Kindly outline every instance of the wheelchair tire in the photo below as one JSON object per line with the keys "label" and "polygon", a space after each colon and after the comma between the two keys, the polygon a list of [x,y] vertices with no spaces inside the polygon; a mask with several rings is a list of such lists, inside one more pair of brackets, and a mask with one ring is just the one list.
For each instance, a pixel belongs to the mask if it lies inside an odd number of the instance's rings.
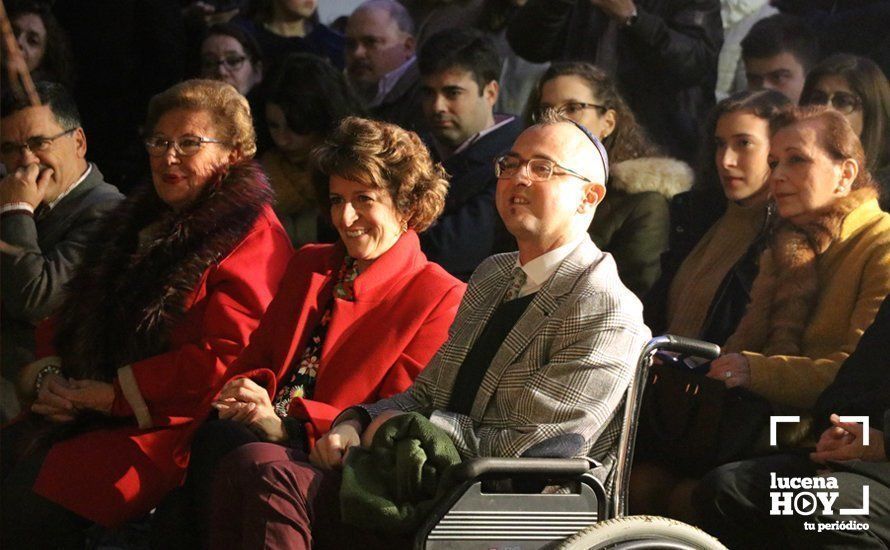
{"label": "wheelchair tire", "polygon": [[691,550],[727,550],[718,540],[696,527],[668,518],[656,516],[627,516],[604,521],[593,525],[565,540],[559,548],[563,550],[603,550],[607,549],[622,550],[652,549]]}

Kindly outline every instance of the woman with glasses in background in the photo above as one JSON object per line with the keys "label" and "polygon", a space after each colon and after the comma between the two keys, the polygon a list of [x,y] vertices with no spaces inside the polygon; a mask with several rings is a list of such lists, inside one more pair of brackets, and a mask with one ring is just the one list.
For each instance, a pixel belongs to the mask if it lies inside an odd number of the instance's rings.
{"label": "woman with glasses in background", "polygon": [[543,75],[529,98],[525,121],[530,125],[543,109],[550,108],[584,126],[603,143],[608,153],[612,170],[607,186],[608,191],[604,200],[599,204],[589,231],[595,244],[615,257],[621,279],[627,287],[641,298],[659,277],[661,254],[667,249],[670,224],[668,201],[676,194],[690,189],[693,178],[692,170],[683,162],[663,156],[656,146],[650,142],[634,115],[618,92],[613,80],[602,70],[590,64],[579,62],[554,63]]}
{"label": "woman with glasses in background", "polygon": [[232,23],[220,23],[209,28],[200,45],[200,77],[222,81],[231,84],[248,100],[255,129],[258,153],[261,154],[270,148],[272,141],[262,113],[264,102],[261,85],[265,72],[265,67],[260,47],[254,37]]}
{"label": "woman with glasses in background", "polygon": [[876,64],[869,59],[848,54],[836,54],[820,62],[808,75],[801,97],[800,105],[828,105],[843,114],[859,137],[865,152],[869,170],[880,186],[882,210],[890,210],[890,85],[887,78]]}
{"label": "woman with glasses in background", "polygon": [[53,344],[38,344],[38,360],[24,369],[21,387],[34,397],[30,416],[2,430],[2,547],[84,547],[84,529],[95,523],[110,528],[148,513],[183,478],[193,432],[211,410],[211,402],[225,381],[236,373],[230,368],[276,292],[293,249],[271,208],[272,193],[262,172],[251,160],[256,150],[248,103],[231,85],[216,81],[191,79],[152,98],[145,123],[153,184],[135,192],[101,222],[99,232],[106,237],[85,251],[83,265],[69,285],[70,292],[53,323]]}

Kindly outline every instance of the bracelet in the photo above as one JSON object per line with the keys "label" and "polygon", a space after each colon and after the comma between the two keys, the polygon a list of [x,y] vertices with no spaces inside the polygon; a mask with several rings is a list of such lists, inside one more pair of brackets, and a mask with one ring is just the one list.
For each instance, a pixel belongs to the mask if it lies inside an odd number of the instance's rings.
{"label": "bracelet", "polygon": [[45,377],[50,374],[63,375],[62,370],[58,366],[54,365],[48,365],[39,371],[36,377],[35,382],[35,394],[39,394],[41,388]]}

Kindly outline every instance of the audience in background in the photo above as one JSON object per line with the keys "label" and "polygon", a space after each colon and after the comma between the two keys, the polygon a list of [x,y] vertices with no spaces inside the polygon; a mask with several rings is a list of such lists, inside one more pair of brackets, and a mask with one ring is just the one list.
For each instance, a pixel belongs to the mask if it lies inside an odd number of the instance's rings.
{"label": "audience in background", "polygon": [[886,212],[890,207],[890,85],[887,78],[877,65],[868,59],[847,54],[836,54],[824,60],[811,71],[807,78],[801,98],[801,105],[828,105],[843,114],[859,136],[866,156],[867,167],[879,184],[881,192],[880,203]]}
{"label": "audience in background", "polygon": [[677,193],[687,191],[692,185],[693,171],[683,162],[662,156],[657,146],[653,145],[609,77],[601,69],[582,62],[558,62],[551,66],[538,83],[529,101],[529,111],[526,116],[529,123],[545,109],[552,109],[586,127],[602,142],[609,154],[611,169],[605,197],[598,207],[589,231],[594,243],[603,250],[611,253],[615,259],[622,282],[641,299],[660,275],[660,256],[667,249],[670,224],[668,201]]}
{"label": "audience in background", "polygon": [[483,260],[495,252],[510,248],[510,243],[496,210],[494,197],[497,183],[494,168],[494,159],[509,148],[521,131],[522,121],[510,115],[496,115],[493,110],[498,96],[501,61],[491,39],[480,31],[469,29],[449,29],[433,35],[421,48],[418,61],[421,78],[422,109],[433,139],[433,151],[450,176],[451,184],[442,216],[421,238],[422,247],[429,258],[460,279],[466,280]]}
{"label": "audience in background", "polygon": [[[164,225],[176,218],[185,232],[196,230],[193,217],[175,206],[161,222],[144,213],[147,194],[136,186],[152,177],[170,199],[176,178],[227,145],[205,141],[185,153],[189,136],[170,135],[149,161],[142,141],[154,139],[155,119],[143,128],[149,98],[192,75],[227,82],[248,100],[262,168],[227,161],[205,200],[222,193],[229,179],[268,180],[276,198],[262,194],[262,218],[270,201],[294,245],[365,237],[354,232],[337,233],[316,210],[329,199],[311,185],[311,159],[345,117],[365,115],[419,132],[450,181],[441,215],[424,233],[409,230],[429,260],[465,281],[486,256],[515,247],[496,211],[497,172],[505,170],[516,180],[511,204],[546,225],[552,220],[533,206],[543,186],[540,158],[528,166],[501,156],[519,134],[522,122],[509,115],[524,113],[526,124],[561,115],[609,152],[608,194],[599,197],[588,236],[615,259],[622,281],[646,302],[644,316],[652,329],[717,342],[729,352],[715,362],[711,375],[787,406],[808,407],[855,344],[888,287],[890,227],[873,200],[874,188],[883,189],[878,205],[890,209],[890,39],[885,31],[890,2],[883,0],[382,0],[327,2],[322,6],[342,17],[336,31],[319,21],[318,0],[121,0],[98,2],[4,0],[16,44],[46,106],[35,108],[4,94],[0,125],[0,263],[2,294],[1,419],[10,419],[18,407],[9,382],[35,353],[35,323],[58,309],[65,287],[84,258],[94,246],[117,252],[129,246],[144,274],[176,272],[159,241],[182,245],[183,232]],[[24,385],[45,387],[36,407],[51,420],[63,421],[76,436],[45,443],[13,477],[24,520],[12,533],[80,540],[79,528],[112,508],[65,495],[60,507],[31,491],[36,471],[55,472],[60,449],[106,446],[110,466],[125,465],[142,475],[155,458],[115,452],[119,441],[91,443],[123,427],[92,428],[106,421],[95,402],[73,403],[97,388],[104,401],[109,385],[122,396],[111,409],[141,442],[145,434],[134,426],[147,418],[137,392],[154,395],[153,380],[137,390],[110,375],[96,382],[73,362],[88,363],[67,343],[65,374],[83,381],[62,380],[52,368]],[[61,329],[113,333],[130,321],[97,328],[94,313],[143,288],[126,277],[103,290],[88,286],[83,275],[69,300],[81,313]],[[662,471],[663,484],[646,485],[649,464],[638,464],[631,494],[633,509],[688,514],[689,485]],[[176,469],[161,460],[164,483],[145,473],[145,491],[123,482],[118,487],[135,499],[113,513],[127,516],[176,482],[186,459],[178,447]],[[181,428],[178,418],[203,418],[212,384],[200,383],[202,411],[176,409],[158,421],[160,439]],[[256,314],[283,268],[274,259],[266,268],[252,257],[250,267],[268,277],[262,300],[238,295],[238,307]],[[759,467],[784,467],[769,461],[717,471],[719,499]],[[97,466],[73,484],[104,503],[114,480]],[[133,329],[132,341],[166,357],[179,347],[180,322],[172,341]],[[226,362],[246,343],[256,315],[221,347]],[[550,166],[553,178],[587,173],[598,162],[591,156],[584,165]],[[104,178],[132,197],[111,222],[99,219],[123,198]],[[770,123],[781,118],[774,166],[769,169]],[[228,113],[194,134],[215,139]],[[703,155],[694,189],[687,164],[697,151]],[[798,101],[803,106],[826,105],[838,113],[813,110],[782,114]],[[208,256],[185,247],[177,259],[201,263]],[[184,286],[172,294],[186,316],[196,311],[182,296]],[[287,249],[279,228],[268,218],[276,249]],[[4,49],[0,87],[12,87]],[[164,312],[147,324],[154,328],[174,326]],[[75,99],[55,100],[65,92],[47,82],[68,84]],[[240,96],[225,86],[232,107],[244,108]],[[213,260],[225,269],[238,250]],[[720,522],[734,520],[710,513],[708,527]],[[210,313],[220,323],[230,322],[232,315]],[[706,120],[715,96],[721,102]],[[95,252],[97,266],[108,259]]]}
{"label": "audience in background", "polygon": [[[124,198],[113,185],[106,183],[98,167],[86,160],[87,140],[81,125],[79,112],[69,92],[58,83],[38,82],[36,91],[43,105],[35,107],[11,90],[5,90],[0,107],[0,159],[10,173],[0,181],[0,236],[5,244],[0,261],[0,288],[2,292],[2,313],[0,353],[0,374],[4,380],[17,381],[21,367],[33,361],[35,350],[35,326],[59,307],[64,299],[64,288],[83,259],[85,249],[95,242],[103,242],[108,236],[97,233],[101,217]],[[18,409],[14,395],[0,403],[0,422],[9,421]]]}
{"label": "audience in background", "polygon": [[741,42],[743,59],[749,89],[754,90],[765,89],[776,90],[782,93],[796,105],[799,101],[807,74],[819,60],[819,47],[816,35],[802,20],[793,16],[778,14],[760,20],[754,24],[748,34]]}
{"label": "audience in background", "polygon": [[398,125],[410,130],[419,131],[424,127],[420,103],[419,74],[416,61],[413,21],[403,5],[394,0],[369,0],[362,4],[350,15],[346,28],[346,75],[371,115],[378,119]]}
{"label": "audience in background", "polygon": [[717,59],[722,40],[719,0],[624,0],[610,1],[570,0],[555,2],[548,0],[529,0],[510,20],[507,35],[510,44],[519,55],[531,61],[583,60],[597,65],[615,77],[619,90],[640,122],[654,140],[670,155],[688,161],[693,159],[698,139],[699,119],[714,105],[714,91],[717,75]]}
{"label": "audience in background", "polygon": [[267,81],[265,116],[274,146],[261,157],[260,161],[268,175],[276,196],[274,209],[295,247],[319,241],[318,215],[316,189],[312,186],[310,165],[312,152],[315,147],[322,145],[329,134],[346,117],[363,113],[360,103],[348,86],[344,76],[326,60],[310,54],[291,54],[285,58],[276,71]]}

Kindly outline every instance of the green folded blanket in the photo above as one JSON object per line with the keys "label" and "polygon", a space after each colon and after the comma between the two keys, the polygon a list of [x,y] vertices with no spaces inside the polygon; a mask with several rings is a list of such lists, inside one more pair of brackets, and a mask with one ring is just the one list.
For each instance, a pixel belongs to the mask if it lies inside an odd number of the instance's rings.
{"label": "green folded blanket", "polygon": [[449,489],[442,483],[445,470],[450,466],[460,463],[459,453],[448,435],[419,413],[409,413],[397,416],[384,423],[375,434],[370,449],[352,448],[347,456],[343,470],[340,498],[342,520],[346,523],[375,531],[391,533],[410,533],[425,518],[435,503]]}

